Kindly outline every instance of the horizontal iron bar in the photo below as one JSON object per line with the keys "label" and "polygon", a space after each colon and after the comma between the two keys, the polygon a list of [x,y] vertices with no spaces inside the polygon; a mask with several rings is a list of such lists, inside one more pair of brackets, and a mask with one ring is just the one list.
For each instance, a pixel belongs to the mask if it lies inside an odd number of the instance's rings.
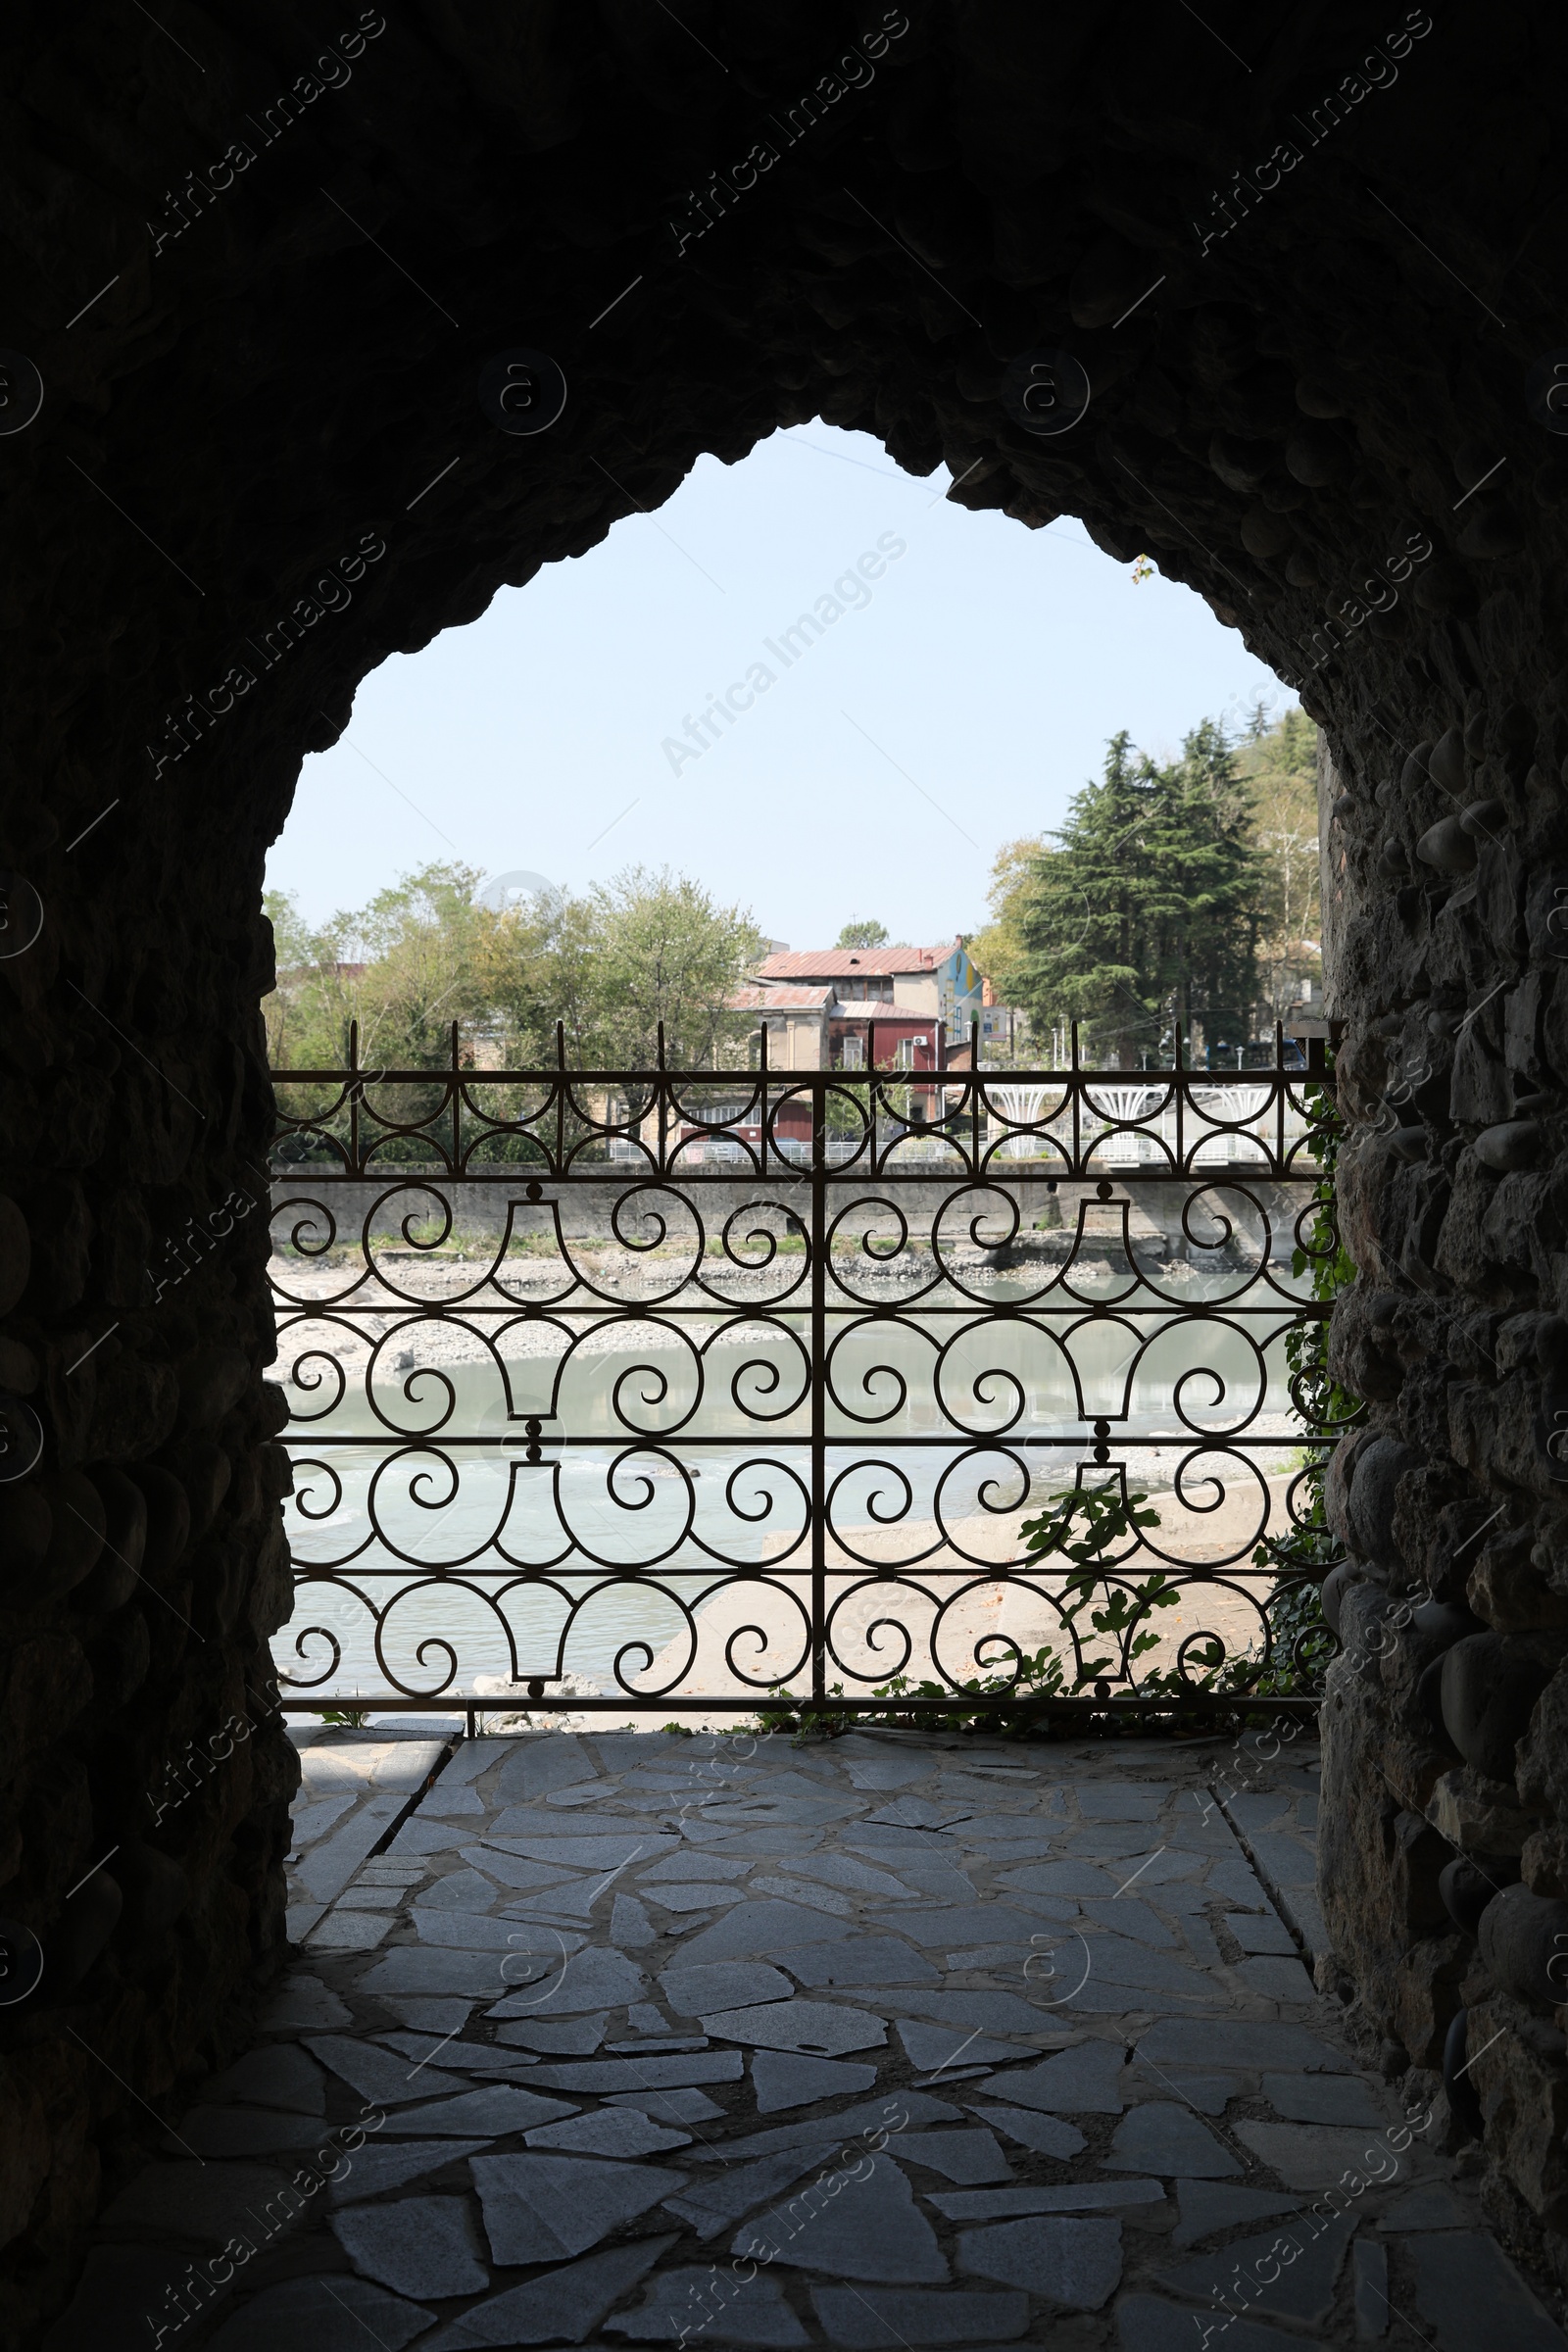
{"label": "horizontal iron bar", "polygon": [[960,1692],[944,1699],[829,1697],[822,1700],[765,1693],[746,1698],[724,1698],[673,1691],[662,1697],[527,1696],[525,1685],[518,1685],[515,1701],[504,1693],[441,1695],[423,1698],[358,1692],[279,1701],[282,1712],[320,1714],[323,1710],[497,1714],[512,1711],[669,1713],[673,1708],[691,1712],[893,1713],[943,1716],[955,1713],[1027,1712],[1094,1716],[1145,1714],[1197,1709],[1208,1714],[1270,1711],[1298,1721],[1315,1716],[1323,1702],[1317,1697],[1249,1697],[1234,1693],[1167,1693],[1098,1698],[1081,1694],[1012,1698]]}
{"label": "horizontal iron bar", "polygon": [[[723,1447],[743,1451],[753,1445],[794,1448],[810,1443],[809,1435],[692,1435],[602,1437],[542,1432],[536,1440],[521,1436],[445,1435],[440,1431],[425,1433],[298,1434],[286,1427],[275,1442],[286,1445],[430,1448],[446,1451],[461,1448],[510,1448],[530,1445],[608,1450],[642,1445],[665,1451],[677,1447]],[[1286,1447],[1334,1443],[1334,1439],[1300,1431],[1281,1434],[1216,1433],[1209,1440],[1195,1432],[1111,1435],[1100,1440],[1091,1431],[1081,1436],[1020,1436],[1004,1430],[993,1433],[917,1436],[842,1435],[828,1437],[829,1449],[871,1457],[868,1449],[942,1447],[962,1450],[986,1446],[1073,1448],[1098,1445],[1135,1448],[1196,1446],[1206,1452],[1237,1446]]]}

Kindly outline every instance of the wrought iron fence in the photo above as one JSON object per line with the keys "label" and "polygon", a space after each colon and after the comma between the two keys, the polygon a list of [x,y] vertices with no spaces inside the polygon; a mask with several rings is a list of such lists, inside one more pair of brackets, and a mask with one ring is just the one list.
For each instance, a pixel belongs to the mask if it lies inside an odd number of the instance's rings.
{"label": "wrought iron fence", "polygon": [[[1294,1555],[1314,1548],[1311,1466],[1331,1440],[1301,1383],[1299,1336],[1321,1320],[1310,1266],[1325,1249],[1319,1147],[1329,1112],[1322,1066],[1207,1072],[509,1072],[462,1065],[456,1037],[448,1069],[277,1071],[271,1273],[295,1483],[288,1512],[298,1598],[278,1663],[296,1703],[754,1712],[761,1705],[945,1708],[974,1693],[1066,1707],[1211,1702],[1214,1690],[1280,1686],[1270,1595]],[[1073,1561],[1032,1552],[1022,1529],[1065,1491],[1145,1494],[1157,1516],[1070,1582]]]}

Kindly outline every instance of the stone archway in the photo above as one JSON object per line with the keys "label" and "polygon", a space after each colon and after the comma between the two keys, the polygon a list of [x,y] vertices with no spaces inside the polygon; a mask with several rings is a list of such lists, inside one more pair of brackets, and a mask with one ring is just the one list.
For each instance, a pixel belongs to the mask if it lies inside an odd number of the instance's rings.
{"label": "stone archway", "polygon": [[[326,43],[301,11],[142,13],[105,4],[11,38],[0,475],[13,543],[0,855],[10,870],[1,1367],[29,1477],[0,1488],[5,1657],[0,1900],[49,1953],[45,1996],[1,2024],[0,2236],[25,2309],[46,2307],[139,2112],[116,2077],[155,2102],[222,2050],[281,1949],[280,1861],[295,1762],[275,1721],[262,1723],[160,1829],[158,1802],[225,1723],[265,1714],[266,1643],[289,1600],[265,1371],[271,1342],[259,1227],[245,1222],[270,1116],[257,1007],[270,971],[259,880],[304,753],[334,738],[361,677],[665,498],[703,452],[733,462],[777,425],[813,416],[877,434],[898,463],[1035,527],[1068,511],[1116,558],[1149,551],[1301,692],[1330,745],[1345,1099],[1358,1124],[1342,1164],[1347,1232],[1363,1275],[1338,1316],[1337,1357],[1372,1414],[1340,1503],[1360,1569],[1343,1596],[1347,1632],[1430,1583],[1443,1605],[1340,1670],[1331,1708],[1331,1909],[1345,1963],[1388,2041],[1430,2070],[1459,2005],[1525,2026],[1475,2080],[1521,2226],[1555,2225],[1564,2186],[1543,2134],[1563,2094],[1546,1900],[1568,1895],[1554,1668],[1568,1577],[1553,1438],[1568,1361],[1556,1111],[1568,1071],[1556,909],[1568,880],[1559,600],[1563,446],[1551,401],[1563,259],[1547,108],[1562,37],[1544,9],[1453,23],[1395,10],[1375,41],[1351,14],[834,9],[365,9]],[[1522,1856],[1527,1885],[1478,1954],[1437,1902],[1432,1822],[1465,1849]],[[547,354],[564,373],[565,405],[542,432],[501,393],[517,353]],[[1483,1628],[1435,1722],[1423,1671],[1471,1620]],[[1040,433],[1039,385],[1086,413],[1061,435]]]}

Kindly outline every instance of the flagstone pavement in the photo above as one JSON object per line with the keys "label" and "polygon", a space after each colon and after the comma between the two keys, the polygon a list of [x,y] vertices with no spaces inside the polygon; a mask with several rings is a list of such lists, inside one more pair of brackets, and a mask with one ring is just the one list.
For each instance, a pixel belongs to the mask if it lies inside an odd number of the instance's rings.
{"label": "flagstone pavement", "polygon": [[1324,1940],[1312,1889],[1315,1750],[1148,1740],[1065,1746],[874,1731],[796,1743],[787,1737],[549,1732],[468,1741],[442,1722],[363,1732],[303,1730],[291,1929],[303,1945],[245,2057],[203,2088],[151,2164],[108,2204],[74,2304],[46,2337],[47,2352],[211,2346],[214,2352],[456,2352],[522,2345],[903,2348],[1036,2343],[1135,2352],[1281,2352],[1306,2344],[1424,2343],[1436,2352],[1568,2352],[1538,2295],[1501,2251],[1429,2124],[1358,2059],[1308,1971]]}

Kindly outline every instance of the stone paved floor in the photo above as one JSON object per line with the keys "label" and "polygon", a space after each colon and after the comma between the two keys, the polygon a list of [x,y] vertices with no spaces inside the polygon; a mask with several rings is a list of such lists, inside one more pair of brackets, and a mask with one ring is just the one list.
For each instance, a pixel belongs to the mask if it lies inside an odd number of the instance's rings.
{"label": "stone paved floor", "polygon": [[1137,2352],[1282,2352],[1287,2345],[1419,2342],[1442,2352],[1544,2352],[1566,2341],[1491,2235],[1465,2183],[1352,2055],[1302,1961],[1322,1940],[1310,1881],[1316,1757],[1301,1743],[1271,1764],[1209,1744],[1124,1742],[1072,1749],[874,1732],[815,1742],[619,1732],[448,1742],[432,1727],[394,1734],[306,1733],[294,1928],[307,1941],[252,2050],[182,2118],[160,2158],[110,2205],[74,2305],[48,2338],[49,2352],[211,2344],[214,2352],[444,2352],[519,2345],[835,2346],[850,2352],[1038,2342]]}

